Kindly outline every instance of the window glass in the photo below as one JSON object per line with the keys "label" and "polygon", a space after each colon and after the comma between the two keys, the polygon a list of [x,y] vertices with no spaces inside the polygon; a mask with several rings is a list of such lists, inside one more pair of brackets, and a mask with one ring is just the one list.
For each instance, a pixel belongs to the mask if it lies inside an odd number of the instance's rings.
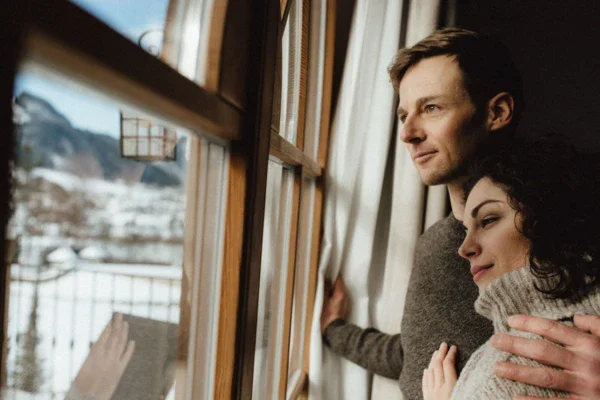
{"label": "window glass", "polygon": [[[148,131],[146,144],[123,142],[120,150],[121,135],[132,132],[120,124],[121,108],[89,93],[78,92],[46,78],[25,73],[17,77],[13,104],[15,127],[13,214],[8,227],[8,236],[14,250],[9,262],[7,337],[6,365],[2,397],[9,399],[62,399],[70,389],[90,393],[96,387],[110,387],[110,382],[98,382],[97,365],[119,372],[119,365],[107,365],[99,346],[109,343],[123,343],[111,348],[130,361],[121,363],[123,373],[111,378],[116,387],[113,399],[153,398],[174,398],[176,366],[187,350],[188,332],[195,325],[181,305],[198,307],[206,295],[193,298],[189,288],[182,294],[185,224],[188,215],[186,185],[191,171],[201,184],[194,188],[195,204],[212,207],[205,229],[200,219],[198,228],[210,238],[212,254],[204,254],[202,243],[192,243],[192,249],[210,268],[221,260],[220,254],[226,158],[226,148],[206,142],[205,154],[215,167],[198,173],[198,163],[189,166],[189,143],[198,141],[178,128],[167,137],[172,148],[165,152],[164,127],[156,120],[138,121]],[[129,147],[144,147],[151,159],[138,160],[121,155]],[[200,272],[191,270],[188,284],[202,290],[206,287],[196,284]],[[204,343],[195,344],[195,352],[215,347],[207,336]],[[214,308],[195,312],[214,320]]]}
{"label": "window glass", "polygon": [[279,129],[280,135],[290,142],[296,144],[297,137],[300,85],[300,69],[301,65],[300,61],[302,28],[302,1],[288,0],[293,2],[290,8],[287,22],[284,29],[282,40],[282,61],[281,102],[280,127]]}
{"label": "window glass", "polygon": [[268,168],[264,225],[258,312],[258,319],[254,366],[253,399],[276,399],[280,380],[281,354],[281,349],[283,338],[283,324],[287,273],[292,203],[293,172],[275,161],[270,160]]}
{"label": "window glass", "polygon": [[169,4],[169,0],[147,0],[142,2],[138,0],[69,0],[104,22],[123,35],[132,41],[139,44],[147,51],[155,56],[159,56],[163,49],[163,44],[165,25]]}
{"label": "window glass", "polygon": [[316,161],[318,157],[320,136],[321,117],[323,109],[323,97],[325,69],[325,46],[327,38],[327,2],[323,2],[310,8],[310,25],[309,34],[310,40],[309,44],[307,97],[306,118],[304,145],[304,152],[311,158]]}
{"label": "window glass", "polygon": [[316,183],[314,179],[307,176],[303,176],[301,193],[300,206],[298,238],[296,250],[296,261],[292,307],[292,314],[290,338],[290,346],[288,364],[288,390],[292,390],[295,383],[295,377],[301,373],[302,367],[304,348],[304,340],[305,334],[309,276],[311,259],[313,226],[314,204]]}
{"label": "window glass", "polygon": [[201,85],[205,84],[207,49],[213,0],[149,0],[145,1],[135,0],[69,0],[104,22],[151,54],[163,60],[189,79]]}

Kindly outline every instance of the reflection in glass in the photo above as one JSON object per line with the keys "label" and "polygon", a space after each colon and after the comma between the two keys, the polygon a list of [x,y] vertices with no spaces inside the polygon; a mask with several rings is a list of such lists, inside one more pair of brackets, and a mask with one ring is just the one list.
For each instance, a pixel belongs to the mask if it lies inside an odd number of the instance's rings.
{"label": "reflection in glass", "polygon": [[206,78],[206,60],[208,56],[208,40],[214,0],[78,0],[69,0],[74,3],[135,43],[151,54],[157,57],[189,79],[203,86]]}
{"label": "reflection in glass", "polygon": [[[18,76],[13,106],[15,118],[15,143],[13,213],[8,230],[15,248],[7,263],[10,275],[8,312],[6,373],[2,396],[6,399],[63,399],[68,390],[73,390],[75,377],[86,369],[81,366],[104,362],[95,358],[93,343],[121,332],[125,345],[120,351],[126,354],[128,340],[135,340],[135,347],[122,375],[118,377],[113,399],[173,397],[175,363],[177,356],[183,253],[184,220],[186,203],[184,184],[187,172],[186,146],[187,138],[183,132],[166,152],[163,138],[150,136],[152,128],[146,127],[147,142],[123,141],[123,148],[137,148],[158,160],[141,162],[121,157],[118,126],[109,122],[119,119],[119,110],[112,104],[102,103],[77,93],[66,93],[65,88],[35,77]],[[95,125],[96,114],[103,116],[104,125]],[[165,162],[170,150],[174,161]],[[90,110],[85,103],[99,105]]]}
{"label": "reflection in glass", "polygon": [[294,385],[302,370],[305,336],[306,320],[307,316],[308,288],[311,259],[314,208],[316,183],[314,179],[303,175],[301,192],[298,237],[296,252],[296,264],[294,281],[290,344],[288,363],[288,390],[293,390]]}
{"label": "reflection in glass", "polygon": [[139,161],[176,161],[177,134],[176,131],[164,126],[153,120],[146,117],[140,117],[138,112],[130,112],[122,110],[120,113],[121,129],[121,155],[122,157]]}
{"label": "reflection in glass", "polygon": [[268,166],[265,214],[259,295],[258,316],[254,366],[253,399],[276,399],[279,385],[281,360],[281,349],[283,338],[283,318],[285,302],[285,284],[287,277],[288,254],[290,233],[293,173],[279,164],[270,160]]}
{"label": "reflection in glass", "polygon": [[135,0],[69,0],[107,24],[112,28],[140,46],[153,55],[158,56],[162,53],[165,24],[170,0],[147,0],[143,1]]}

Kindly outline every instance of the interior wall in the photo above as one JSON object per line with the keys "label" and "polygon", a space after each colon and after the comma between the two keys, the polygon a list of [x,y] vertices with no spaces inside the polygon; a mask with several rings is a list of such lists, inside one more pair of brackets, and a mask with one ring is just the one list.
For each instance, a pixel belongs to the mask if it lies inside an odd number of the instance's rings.
{"label": "interior wall", "polygon": [[499,38],[511,49],[515,61],[523,76],[526,107],[519,129],[520,134],[536,137],[548,133],[565,134],[580,150],[600,151],[600,139],[598,124],[600,113],[600,57],[596,54],[600,44],[600,25],[597,20],[600,13],[600,2],[589,0],[567,2],[556,0],[458,0],[455,12],[457,26],[491,34]]}

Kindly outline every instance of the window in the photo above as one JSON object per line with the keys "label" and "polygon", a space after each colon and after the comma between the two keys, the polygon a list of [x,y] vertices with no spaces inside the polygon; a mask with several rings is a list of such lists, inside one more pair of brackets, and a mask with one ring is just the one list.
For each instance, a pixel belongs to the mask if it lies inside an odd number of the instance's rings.
{"label": "window", "polygon": [[[49,165],[59,166],[78,178],[69,180],[51,170],[38,150],[46,143],[43,136],[25,140],[15,131],[11,137],[19,153],[14,157],[4,148],[2,171],[14,166],[17,202],[3,251],[18,254],[7,261],[12,270],[2,286],[6,333],[2,351],[2,391],[17,390],[13,373],[35,343],[46,348],[39,372],[31,377],[43,395],[60,396],[69,388],[87,352],[115,311],[128,314],[130,338],[138,338],[132,358],[165,356],[144,351],[139,334],[147,338],[166,337],[169,372],[160,371],[151,382],[169,387],[167,398],[181,399],[212,398],[282,398],[296,398],[305,387],[308,356],[306,345],[314,298],[330,106],[333,17],[333,1],[316,6],[301,0],[230,3],[217,0],[153,0],[149,2],[108,2],[46,0],[43,7],[33,7],[27,2],[14,2],[0,16],[14,39],[9,42],[10,68],[64,86],[54,94],[83,93],[87,97],[71,106],[88,112],[88,118],[74,113],[53,122],[63,126],[94,122],[94,109],[111,108],[114,116],[104,121],[117,129],[111,140],[93,136],[101,150],[80,151],[81,138],[102,131],[84,127],[66,140]],[[11,118],[23,126],[31,115],[13,90],[1,92],[5,99],[16,95],[13,110],[0,110],[0,121],[8,131]],[[69,368],[58,373],[49,374],[61,354],[67,354]],[[127,174],[105,162],[93,162],[97,154],[128,166]],[[64,106],[62,101],[47,103],[58,111]],[[38,340],[34,331],[43,329],[47,338]],[[131,389],[123,379],[116,391]],[[112,243],[102,246],[95,242],[104,237]],[[14,76],[0,77],[11,84]],[[146,379],[150,374],[135,372]],[[150,15],[149,23],[139,22]]]}
{"label": "window", "polygon": [[[113,104],[94,99],[87,93],[70,90],[56,81],[25,73],[18,76],[14,104],[15,115],[19,115],[14,132],[16,143],[14,166],[14,213],[9,228],[11,236],[17,238],[17,248],[8,267],[9,275],[6,375],[3,396],[9,398],[31,393],[38,398],[64,398],[90,350],[90,344],[95,342],[116,313],[122,314],[129,325],[129,337],[136,342],[136,349],[115,393],[116,397],[126,397],[133,392],[153,398],[174,398],[175,368],[178,347],[187,347],[187,335],[177,335],[183,329],[180,325],[184,227],[186,211],[186,184],[188,171],[188,134],[180,131],[179,140],[171,147],[179,147],[179,157],[166,164],[158,153],[152,156],[154,161],[134,162],[119,156],[119,139],[118,124],[105,124],[105,120],[119,120],[119,109]],[[150,386],[136,376],[158,374],[164,378]],[[205,198],[221,189],[213,184],[202,191],[201,196]]]}
{"label": "window", "polygon": [[277,88],[272,123],[271,144],[263,237],[263,249],[258,302],[258,315],[254,366],[253,399],[297,398],[307,383],[308,357],[308,334],[312,317],[319,239],[323,183],[321,170],[325,159],[329,119],[330,91],[326,70],[331,60],[325,57],[327,23],[332,24],[332,19],[327,18],[327,3],[310,5],[300,0],[283,1]]}

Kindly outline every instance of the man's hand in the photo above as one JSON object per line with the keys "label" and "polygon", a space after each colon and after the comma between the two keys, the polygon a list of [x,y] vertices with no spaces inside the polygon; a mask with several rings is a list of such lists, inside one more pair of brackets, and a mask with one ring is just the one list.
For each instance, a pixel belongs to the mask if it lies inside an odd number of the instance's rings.
{"label": "man's hand", "polygon": [[433,353],[428,369],[424,369],[422,384],[423,396],[424,400],[446,400],[450,399],[452,392],[457,381],[457,375],[455,366],[457,350],[456,346],[452,346],[449,351],[447,343],[442,343],[439,349]]}
{"label": "man's hand", "polygon": [[[546,365],[558,367],[563,370],[557,370],[544,367],[537,368],[517,365],[510,363],[497,363],[494,369],[497,376],[537,386],[569,392],[571,399],[600,399],[600,316],[590,315],[578,315],[574,317],[574,323],[577,329],[565,325],[559,322],[537,317],[521,315],[508,318],[509,325],[513,328],[539,335],[565,347],[560,347],[544,341],[517,337],[509,335],[495,335],[491,342],[494,347],[514,354],[535,360]],[[517,396],[518,400],[537,400],[537,397]]]}
{"label": "man's hand", "polygon": [[321,332],[324,333],[326,327],[333,321],[337,319],[346,319],[347,313],[347,301],[345,293],[345,288],[342,277],[340,275],[335,281],[332,290],[330,283],[326,281],[323,306],[321,316]]}

